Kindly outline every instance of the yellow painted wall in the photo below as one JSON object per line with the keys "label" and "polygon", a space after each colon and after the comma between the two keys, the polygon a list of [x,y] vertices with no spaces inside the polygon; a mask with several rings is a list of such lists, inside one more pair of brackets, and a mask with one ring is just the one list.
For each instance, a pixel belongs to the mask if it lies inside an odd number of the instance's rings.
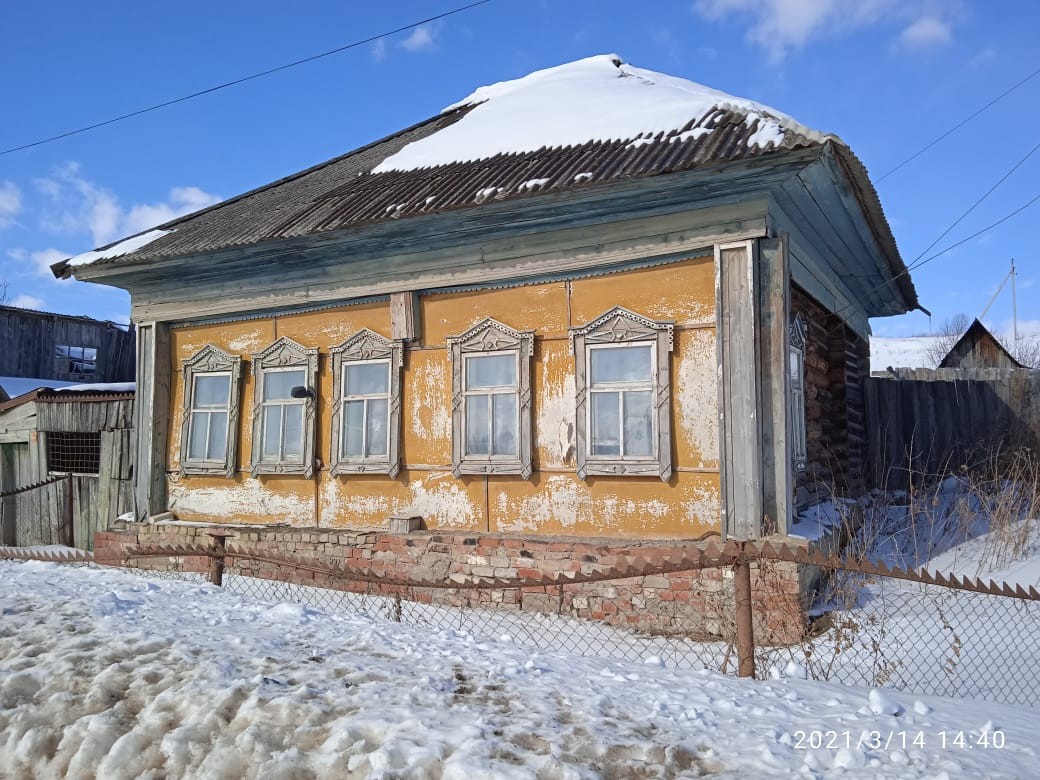
{"label": "yellow painted wall", "polygon": [[[479,531],[633,537],[695,536],[720,526],[713,258],[703,257],[663,266],[584,279],[491,290],[424,295],[420,299],[421,339],[407,346],[402,381],[401,472],[396,480],[383,475],[347,475],[332,479],[324,469],[309,481],[300,476],[250,478],[252,380],[246,371],[240,427],[239,473],[234,480],[210,477],[177,477],[183,392],[180,362],[210,343],[247,359],[282,335],[320,350],[316,452],[324,464],[329,461],[332,389],[329,350],[365,326],[389,338],[391,333],[388,301],[235,323],[178,328],[172,331],[174,383],[170,445],[170,509],[183,519],[229,522],[287,522],[299,526],[352,527],[383,524],[389,514],[421,514],[428,527]],[[585,324],[618,304],[650,318],[676,320],[675,348],[671,356],[673,476],[667,484],[654,477],[598,477],[580,481],[574,473],[574,365],[567,328]],[[516,330],[536,330],[532,377],[535,474],[527,481],[515,476],[469,476],[457,479],[451,475],[451,366],[445,342],[489,315]]]}

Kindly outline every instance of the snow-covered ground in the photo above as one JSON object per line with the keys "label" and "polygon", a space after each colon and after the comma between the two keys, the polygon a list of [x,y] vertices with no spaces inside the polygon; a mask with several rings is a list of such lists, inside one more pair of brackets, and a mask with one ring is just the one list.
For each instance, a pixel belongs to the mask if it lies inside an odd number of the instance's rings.
{"label": "snow-covered ground", "polygon": [[934,336],[924,336],[899,338],[891,337],[870,337],[870,371],[883,371],[890,367],[897,368],[935,368],[938,361],[934,358],[935,346],[940,337]]}
{"label": "snow-covered ground", "polygon": [[320,612],[298,605],[261,603],[212,586],[140,579],[123,571],[0,561],[0,777],[207,778],[500,778],[689,777],[712,773],[725,777],[1035,777],[1040,712],[1011,706],[921,697],[788,679],[755,682],[664,668],[653,659],[637,664],[530,650],[510,641]]}

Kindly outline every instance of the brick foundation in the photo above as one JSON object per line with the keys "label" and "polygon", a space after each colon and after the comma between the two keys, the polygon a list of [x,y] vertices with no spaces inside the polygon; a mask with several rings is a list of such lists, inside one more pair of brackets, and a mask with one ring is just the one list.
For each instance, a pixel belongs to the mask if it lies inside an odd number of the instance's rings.
{"label": "brick foundation", "polygon": [[[689,540],[638,542],[627,540],[587,539],[428,531],[394,535],[380,530],[343,532],[318,529],[266,529],[229,526],[229,543],[276,557],[308,558],[320,562],[340,563],[351,560],[374,571],[405,578],[447,580],[452,574],[510,578],[534,578],[565,571],[593,573],[629,563],[652,562],[666,553],[699,545]],[[293,569],[290,576],[298,584],[392,595],[425,603],[562,614],[661,635],[677,635],[700,639],[731,639],[734,633],[732,569],[716,568],[600,582],[507,589],[428,589],[331,580],[326,575]],[[767,562],[751,565],[756,642],[783,643],[799,640],[805,629],[804,595],[811,577],[809,568],[788,562]],[[213,527],[174,525],[122,524],[115,530],[95,535],[95,558],[100,564],[119,565],[124,550],[137,545],[211,545]],[[135,563],[140,568],[208,572],[209,558],[189,556],[181,558],[140,558]],[[228,558],[226,572],[270,579],[285,579],[287,573],[274,565]]]}

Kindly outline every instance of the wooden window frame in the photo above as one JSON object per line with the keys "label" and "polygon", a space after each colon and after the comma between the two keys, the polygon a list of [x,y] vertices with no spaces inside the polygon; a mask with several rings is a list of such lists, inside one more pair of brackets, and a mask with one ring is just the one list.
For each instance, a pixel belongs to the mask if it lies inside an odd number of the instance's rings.
{"label": "wooden window frame", "polygon": [[[350,337],[338,346],[331,349],[334,391],[331,424],[330,457],[331,474],[335,476],[352,473],[386,474],[395,479],[400,471],[401,390],[401,374],[403,363],[403,341],[387,339],[366,328]],[[389,367],[388,412],[388,443],[386,456],[356,458],[342,456],[343,414],[345,383],[343,377],[345,368],[350,365],[385,361]]]}
{"label": "wooden window frame", "polygon": [[[576,402],[575,433],[575,448],[578,477],[582,479],[595,475],[626,476],[657,476],[666,483],[672,476],[671,422],[670,355],[674,348],[674,321],[650,319],[619,306],[611,309],[585,325],[570,329],[571,347],[575,360]],[[640,344],[652,345],[652,399],[654,406],[654,453],[650,456],[597,456],[591,454],[590,425],[591,404],[589,400],[591,379],[589,375],[590,350],[607,346],[634,346]]]}
{"label": "wooden window frame", "polygon": [[[180,475],[204,475],[233,477],[237,469],[240,408],[240,384],[242,358],[209,344],[191,357],[181,361],[184,387],[181,426],[180,461],[179,471]],[[228,426],[224,459],[190,459],[190,429],[194,407],[195,377],[201,375],[222,375],[228,375],[230,379],[227,412]]]}
{"label": "wooden window frame", "polygon": [[[516,474],[527,480],[531,475],[533,441],[532,424],[531,363],[533,356],[534,330],[517,331],[492,318],[485,318],[459,336],[449,337],[447,341],[452,368],[452,431],[453,473],[457,478],[463,474]],[[495,354],[513,354],[517,366],[516,387],[518,420],[517,435],[517,455],[468,455],[465,450],[466,391],[465,386],[466,358],[476,356],[489,356]]]}
{"label": "wooden window frame", "polygon": [[[304,347],[288,337],[281,337],[260,352],[252,355],[252,372],[254,378],[252,420],[251,473],[253,477],[263,474],[300,474],[307,478],[312,478],[315,468],[315,428],[317,397],[318,349]],[[302,430],[303,440],[302,452],[299,458],[272,460],[263,459],[263,421],[265,404],[263,396],[264,377],[267,372],[280,369],[303,369],[307,389],[311,392],[306,398],[300,399],[303,410]]]}
{"label": "wooden window frame", "polygon": [[[788,332],[788,365],[790,393],[789,402],[790,435],[792,464],[795,471],[804,471],[807,466],[807,439],[805,393],[805,362],[807,338],[807,325],[803,315],[799,312],[792,318]],[[791,361],[796,355],[799,360],[798,375],[794,376],[791,370]]]}

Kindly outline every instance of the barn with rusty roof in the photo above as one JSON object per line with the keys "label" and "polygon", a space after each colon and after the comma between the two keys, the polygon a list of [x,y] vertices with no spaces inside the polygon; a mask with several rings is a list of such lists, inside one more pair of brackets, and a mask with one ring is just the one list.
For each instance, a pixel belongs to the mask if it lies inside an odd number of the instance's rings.
{"label": "barn with rusty roof", "polygon": [[603,55],[485,87],[439,114],[394,135],[129,239],[59,263],[54,273],[129,290],[139,342],[136,508],[140,517],[170,511],[183,520],[341,528],[381,525],[391,516],[419,517],[433,531],[614,539],[690,539],[713,531],[741,539],[786,532],[793,513],[819,482],[860,486],[864,432],[861,378],[868,370],[868,317],[904,314],[919,303],[867,171],[841,139],[812,130],[771,108]]}

